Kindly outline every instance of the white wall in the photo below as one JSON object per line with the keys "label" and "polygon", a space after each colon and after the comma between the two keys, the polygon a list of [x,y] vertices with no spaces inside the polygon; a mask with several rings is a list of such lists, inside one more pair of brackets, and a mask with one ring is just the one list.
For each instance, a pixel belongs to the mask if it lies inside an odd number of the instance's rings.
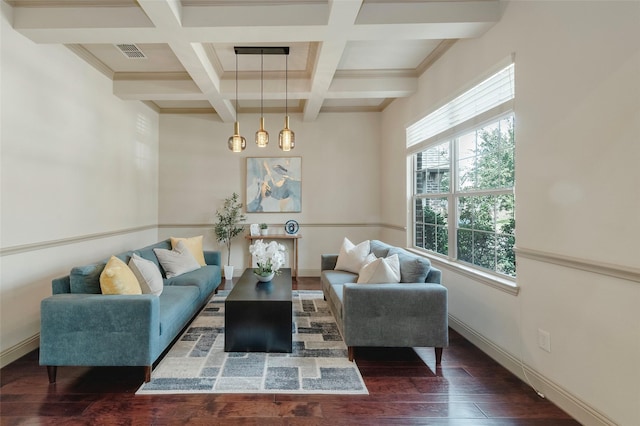
{"label": "white wall", "polygon": [[[519,296],[513,296],[445,268],[443,281],[449,290],[451,315],[464,330],[512,360],[522,357],[542,391],[585,424],[613,422],[623,425],[640,424],[640,283],[551,263],[566,257],[578,264],[605,264],[614,270],[634,272],[637,281],[640,204],[639,192],[640,130],[640,2],[543,2],[521,1],[508,3],[502,20],[480,39],[458,41],[421,79],[419,93],[408,99],[396,101],[383,113],[383,156],[393,158],[393,167],[383,169],[382,190],[392,206],[407,205],[406,155],[403,151],[405,126],[456,96],[508,55],[516,53],[516,190],[517,246],[525,252],[542,252],[547,262],[518,255],[518,276]],[[406,210],[382,207],[382,222],[398,223],[406,218]],[[551,354],[539,349],[537,343],[538,327],[551,333]],[[385,238],[400,243],[407,240],[404,232],[385,232]]]}
{"label": "white wall", "polygon": [[[275,114],[264,115],[271,140],[267,148],[259,149],[253,140],[260,118],[253,114],[240,114],[241,134],[247,138],[247,149],[241,153],[233,153],[227,149],[227,140],[233,132],[233,123],[224,123],[209,115],[162,115],[160,121],[160,167],[159,220],[161,237],[205,234],[205,246],[225,251],[216,241],[212,229],[215,219],[215,211],[221,206],[223,199],[236,192],[245,200],[246,157],[265,157],[298,156],[302,158],[302,213],[256,213],[247,215],[247,223],[267,222],[276,231],[284,233],[283,224],[290,219],[295,219],[301,226],[302,238],[299,243],[301,275],[318,274],[321,253],[337,252],[345,235],[357,242],[378,236],[380,219],[379,212],[381,202],[379,172],[379,113],[322,114],[313,122],[301,122],[298,116],[291,116],[290,126],[296,134],[296,148],[289,153],[284,153],[277,147],[277,135],[283,124],[283,116]],[[240,237],[233,244],[231,262],[236,268],[236,275],[249,265],[248,243]]]}
{"label": "white wall", "polygon": [[158,114],[139,102],[124,102],[112,95],[112,82],[64,47],[35,44],[11,29],[11,9],[2,2],[1,103],[1,218],[0,347],[3,365],[13,359],[12,354],[21,355],[21,346],[37,345],[40,316],[40,301],[51,294],[51,278],[68,274],[72,266],[100,259],[114,253],[157,241],[158,181]]}

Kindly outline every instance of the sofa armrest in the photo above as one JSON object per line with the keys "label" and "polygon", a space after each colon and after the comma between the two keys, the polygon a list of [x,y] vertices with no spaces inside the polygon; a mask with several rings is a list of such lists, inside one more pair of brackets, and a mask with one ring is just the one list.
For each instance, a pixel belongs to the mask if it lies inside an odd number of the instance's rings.
{"label": "sofa armrest", "polygon": [[221,252],[219,251],[209,251],[205,250],[204,255],[205,261],[207,265],[216,265],[220,266],[222,265],[221,260]]}
{"label": "sofa armrest", "polygon": [[335,269],[338,257],[338,254],[322,254],[321,257],[321,271],[324,270],[331,270]]}
{"label": "sofa armrest", "polygon": [[66,294],[57,294],[41,301],[40,364],[49,366],[70,365],[99,366],[104,365],[149,366],[159,354],[159,341],[160,329],[158,297],[150,294],[136,295]]}
{"label": "sofa armrest", "polygon": [[448,319],[447,290],[443,285],[418,283],[398,284],[348,284],[343,285],[343,327],[345,343],[350,346],[429,347],[448,347]]}

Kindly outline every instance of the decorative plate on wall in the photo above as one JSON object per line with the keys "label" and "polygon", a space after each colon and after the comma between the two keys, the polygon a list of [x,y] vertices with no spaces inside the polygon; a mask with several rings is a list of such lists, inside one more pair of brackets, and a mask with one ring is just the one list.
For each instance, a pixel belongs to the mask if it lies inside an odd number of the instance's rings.
{"label": "decorative plate on wall", "polygon": [[285,230],[287,234],[293,235],[297,234],[297,233],[299,229],[299,224],[294,220],[288,220],[285,224]]}

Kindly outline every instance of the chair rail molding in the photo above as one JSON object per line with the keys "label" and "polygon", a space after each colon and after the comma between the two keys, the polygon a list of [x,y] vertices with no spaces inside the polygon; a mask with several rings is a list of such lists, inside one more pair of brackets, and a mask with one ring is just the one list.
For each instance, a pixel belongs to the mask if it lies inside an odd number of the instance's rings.
{"label": "chair rail molding", "polygon": [[544,251],[540,251],[522,247],[516,247],[515,250],[517,256],[541,262],[554,264],[569,268],[582,270],[588,272],[640,283],[640,269],[621,265],[612,264],[595,260],[577,258]]}

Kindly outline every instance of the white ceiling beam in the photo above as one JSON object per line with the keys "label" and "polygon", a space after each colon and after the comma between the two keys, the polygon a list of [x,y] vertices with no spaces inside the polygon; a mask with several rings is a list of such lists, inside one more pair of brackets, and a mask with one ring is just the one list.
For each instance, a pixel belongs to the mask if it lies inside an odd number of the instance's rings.
{"label": "white ceiling beam", "polygon": [[16,30],[41,29],[81,29],[104,28],[149,28],[154,25],[138,6],[130,7],[40,7],[13,7],[14,20],[13,25]]}
{"label": "white ceiling beam", "polygon": [[292,22],[299,26],[321,26],[326,24],[328,17],[328,8],[326,4],[275,4],[267,5],[253,4],[249,7],[245,4],[217,6],[190,6],[184,7],[183,24],[185,28],[231,27],[250,27],[289,26]]}
{"label": "white ceiling beam", "polygon": [[367,2],[363,4],[355,25],[380,24],[441,23],[486,22],[498,22],[501,16],[503,6],[499,0],[484,1],[454,1],[404,2],[391,2],[383,3]]}
{"label": "white ceiling beam", "polygon": [[311,93],[304,107],[303,116],[304,121],[314,121],[320,112],[326,93],[331,83],[345,48],[347,41],[344,30],[353,26],[361,6],[362,1],[355,1],[329,0],[328,34],[319,47],[311,79]]}
{"label": "white ceiling beam", "polygon": [[220,91],[220,76],[211,63],[201,43],[192,43],[185,39],[181,32],[182,24],[182,7],[178,0],[139,0],[138,3],[159,31],[170,35],[164,37],[171,40],[168,44],[189,75],[200,90],[204,97],[212,106],[224,122],[235,121],[235,110],[230,102],[222,97]]}
{"label": "white ceiling beam", "polygon": [[176,0],[137,0],[141,8],[157,28],[167,29],[172,28],[178,28],[182,26],[182,6],[180,2]]}
{"label": "white ceiling beam", "polygon": [[206,100],[205,96],[196,84],[190,80],[163,79],[145,80],[139,80],[135,79],[129,80],[117,80],[113,81],[113,91],[115,95],[124,100],[139,100],[143,101],[148,100]]}

